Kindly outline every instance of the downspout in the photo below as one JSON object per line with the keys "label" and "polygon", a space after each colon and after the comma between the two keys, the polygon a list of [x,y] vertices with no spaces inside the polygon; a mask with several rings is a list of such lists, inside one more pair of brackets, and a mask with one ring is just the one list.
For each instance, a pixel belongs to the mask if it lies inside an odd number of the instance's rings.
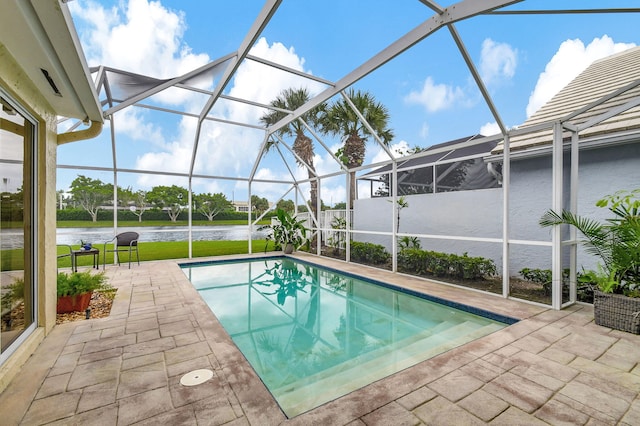
{"label": "downspout", "polygon": [[57,144],[60,145],[68,143],[82,140],[91,139],[99,135],[103,128],[103,123],[98,121],[91,121],[90,126],[86,129],[82,130],[63,133],[57,135]]}

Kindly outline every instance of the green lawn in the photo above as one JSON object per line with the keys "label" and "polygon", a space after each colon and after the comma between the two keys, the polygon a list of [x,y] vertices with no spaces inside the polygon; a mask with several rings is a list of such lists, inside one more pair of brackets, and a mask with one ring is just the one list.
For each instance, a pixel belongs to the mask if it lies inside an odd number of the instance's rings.
{"label": "green lawn", "polygon": [[[143,242],[139,243],[139,253],[141,261],[188,258],[188,241],[178,241],[176,242]],[[248,245],[246,241],[193,241],[193,257],[204,257],[248,253]],[[266,240],[252,240],[252,252],[263,252],[265,249]],[[93,259],[90,255],[76,258],[78,262],[78,266],[91,266]],[[58,260],[58,268],[70,267],[70,257],[65,257]],[[128,262],[128,253],[120,253],[120,262]],[[113,253],[107,253],[107,264],[113,264]],[[69,252],[63,248],[58,247],[58,254]],[[102,252],[100,255],[100,263],[105,262]],[[269,252],[274,249],[271,241],[268,248]],[[102,250],[102,246],[97,248]]]}
{"label": "green lawn", "polygon": [[[141,261],[188,258],[188,242],[184,241],[177,242],[139,242],[139,252]],[[246,241],[193,241],[193,258],[248,253],[248,245]],[[0,256],[1,262],[0,266],[2,271],[17,270],[24,270],[24,253],[23,249],[3,250]],[[253,240],[252,245],[252,252],[259,253],[265,250],[266,240]],[[76,258],[79,267],[92,266],[93,256],[83,256]],[[70,268],[70,258],[69,256],[58,259],[58,268]],[[113,253],[107,253],[107,264],[113,264]],[[58,254],[68,253],[68,249],[64,247],[58,247]],[[120,256],[121,262],[127,262],[127,252]],[[273,243],[269,242],[268,252],[273,250]],[[103,256],[100,252],[100,265],[104,262]],[[73,246],[75,250],[80,247]],[[96,247],[102,251],[102,247]]]}

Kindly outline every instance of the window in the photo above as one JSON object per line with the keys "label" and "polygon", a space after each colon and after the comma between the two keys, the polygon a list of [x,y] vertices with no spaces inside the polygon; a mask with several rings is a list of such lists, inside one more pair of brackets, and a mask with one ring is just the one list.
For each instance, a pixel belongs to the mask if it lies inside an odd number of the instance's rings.
{"label": "window", "polygon": [[34,161],[36,125],[34,120],[21,108],[0,90],[0,269],[0,296],[1,318],[0,343],[0,362],[4,361],[36,325],[36,319],[35,246],[35,228],[34,220],[36,208],[35,203],[35,172]]}

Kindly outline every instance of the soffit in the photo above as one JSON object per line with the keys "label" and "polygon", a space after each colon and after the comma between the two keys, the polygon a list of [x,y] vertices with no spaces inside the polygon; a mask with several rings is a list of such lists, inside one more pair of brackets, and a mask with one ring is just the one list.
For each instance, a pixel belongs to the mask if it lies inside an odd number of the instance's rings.
{"label": "soffit", "polygon": [[[22,68],[32,82],[46,99],[57,115],[83,120],[102,121],[102,114],[93,85],[89,78],[88,69],[76,33],[66,6],[57,0],[0,0],[0,40]],[[42,71],[44,68],[61,94],[56,94]]]}

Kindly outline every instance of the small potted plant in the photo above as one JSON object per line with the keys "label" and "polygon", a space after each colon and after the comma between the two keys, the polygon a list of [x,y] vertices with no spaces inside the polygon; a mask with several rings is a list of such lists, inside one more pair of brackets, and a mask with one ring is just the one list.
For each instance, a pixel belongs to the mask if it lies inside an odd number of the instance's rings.
{"label": "small potted plant", "polygon": [[282,249],[285,254],[290,254],[295,249],[305,244],[308,246],[309,242],[306,236],[308,230],[304,225],[304,220],[297,220],[284,210],[278,209],[276,213],[278,223],[271,225],[267,225],[261,228],[271,229],[272,231],[267,237],[267,241],[274,240],[276,250]]}
{"label": "small potted plant", "polygon": [[58,273],[57,280],[57,313],[64,313],[76,311],[85,311],[89,305],[93,291],[100,290],[107,290],[112,287],[106,283],[106,278],[104,273],[93,274],[88,271],[86,272],[74,272],[70,274],[62,272]]}
{"label": "small potted plant", "polygon": [[633,191],[619,191],[598,201],[597,206],[607,208],[614,215],[604,223],[571,214],[565,210],[561,214],[551,211],[546,212],[540,221],[541,226],[549,226],[565,224],[572,226],[579,230],[586,238],[583,242],[588,252],[599,257],[601,261],[597,271],[586,271],[581,280],[588,279],[595,284],[594,295],[594,314],[596,324],[640,335],[640,260],[640,188]]}

